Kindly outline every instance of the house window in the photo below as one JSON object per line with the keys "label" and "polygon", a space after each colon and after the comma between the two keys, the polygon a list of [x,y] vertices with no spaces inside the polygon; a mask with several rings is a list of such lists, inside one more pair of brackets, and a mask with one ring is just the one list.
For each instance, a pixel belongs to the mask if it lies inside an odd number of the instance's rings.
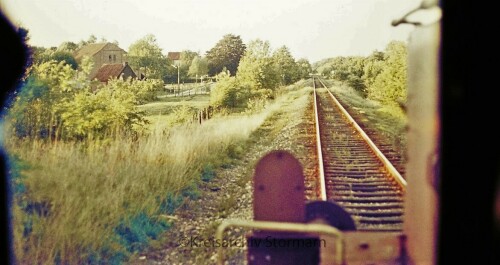
{"label": "house window", "polygon": [[113,55],[113,62],[116,62],[116,55]]}
{"label": "house window", "polygon": [[109,54],[109,62],[111,62],[112,58],[111,54],[110,56]]}

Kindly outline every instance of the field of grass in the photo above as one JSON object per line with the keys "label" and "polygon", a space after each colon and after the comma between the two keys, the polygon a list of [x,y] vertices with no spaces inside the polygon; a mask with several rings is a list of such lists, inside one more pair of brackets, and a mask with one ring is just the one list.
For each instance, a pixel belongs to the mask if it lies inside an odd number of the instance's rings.
{"label": "field of grass", "polygon": [[194,96],[172,97],[162,97],[157,101],[138,106],[139,110],[144,111],[147,116],[146,118],[149,122],[149,128],[157,130],[161,128],[161,130],[165,130],[176,124],[184,122],[188,122],[192,120],[194,114],[203,109],[209,106],[210,95],[192,95]]}
{"label": "field of grass", "polygon": [[[25,141],[6,136],[4,146],[10,156],[11,174],[15,192],[13,216],[16,256],[19,264],[119,264],[130,255],[143,249],[171,226],[170,216],[185,201],[199,197],[198,183],[208,181],[206,172],[207,165],[220,166],[227,161],[227,157],[257,129],[269,115],[278,109],[286,94],[260,112],[215,117],[201,124],[184,124],[169,128],[158,122],[151,124],[150,132],[136,139],[119,139],[103,141],[65,142],[50,143],[39,141]],[[207,102],[206,96],[196,96],[184,101],[168,100],[140,106],[149,114],[161,109],[168,113],[168,109],[202,106]]]}
{"label": "field of grass", "polygon": [[157,101],[145,104],[139,106],[139,110],[145,111],[149,115],[165,115],[171,113],[175,109],[182,106],[188,106],[193,108],[200,109],[207,107],[209,104],[210,95],[191,95],[193,96],[173,97],[162,97]]}

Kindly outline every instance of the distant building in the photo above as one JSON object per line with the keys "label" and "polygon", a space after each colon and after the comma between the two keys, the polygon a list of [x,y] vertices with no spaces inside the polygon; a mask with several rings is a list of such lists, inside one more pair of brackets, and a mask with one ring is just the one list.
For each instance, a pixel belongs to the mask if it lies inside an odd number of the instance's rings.
{"label": "distant building", "polygon": [[180,63],[181,57],[180,59],[181,55],[181,52],[168,52],[167,57],[169,59],[173,62],[174,65],[178,66]]}
{"label": "distant building", "polygon": [[97,71],[94,76],[91,76],[90,80],[94,80],[96,79],[101,82],[105,83],[112,78],[121,78],[126,79],[130,77],[135,78],[133,79],[137,78],[137,76],[127,62],[123,62],[125,63],[109,64],[105,64],[100,67]]}
{"label": "distant building", "polygon": [[75,59],[80,63],[83,57],[86,56],[93,58],[94,64],[93,68],[90,73],[89,77],[93,78],[96,74],[99,69],[105,64],[121,64],[126,62],[126,51],[121,48],[115,44],[111,43],[95,43],[93,44],[89,44],[84,46],[75,52]]}

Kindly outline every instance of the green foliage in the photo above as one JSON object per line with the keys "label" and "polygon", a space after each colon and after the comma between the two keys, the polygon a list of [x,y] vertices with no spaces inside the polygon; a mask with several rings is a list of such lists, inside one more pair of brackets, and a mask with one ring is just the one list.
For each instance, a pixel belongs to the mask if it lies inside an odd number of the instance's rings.
{"label": "green foliage", "polygon": [[227,74],[219,75],[219,80],[213,89],[210,95],[210,105],[216,107],[236,107],[238,104],[238,95],[240,88],[238,80],[234,77],[232,77]]}
{"label": "green foliage", "polygon": [[246,111],[250,113],[251,113],[263,110],[268,102],[273,96],[273,91],[269,89],[262,89],[254,91],[253,92],[247,101],[247,107]]}
{"label": "green foliage", "polygon": [[365,86],[362,79],[364,72],[364,58],[359,56],[351,56],[347,57],[338,57],[334,59],[329,68],[326,68],[326,74],[330,75],[334,78],[341,81],[345,81],[356,90],[362,93],[365,93]]}
{"label": "green foliage", "polygon": [[244,147],[241,145],[244,143],[231,143],[227,148],[227,153],[229,158],[234,159],[240,159],[244,154]]}
{"label": "green foliage", "polygon": [[353,88],[357,91],[364,96],[366,95],[366,87],[364,83],[362,78],[356,75],[349,75],[346,81],[349,86]]}
{"label": "green foliage", "polygon": [[300,79],[299,67],[289,50],[287,46],[283,46],[278,49],[273,53],[272,58],[274,63],[282,85],[286,85],[294,83]]}
{"label": "green foliage", "polygon": [[242,40],[240,36],[233,35],[231,34],[227,34],[212,48],[206,53],[206,57],[208,61],[209,75],[213,76],[221,72],[224,67],[230,72],[230,75],[235,75],[237,71],[240,60],[243,55],[245,51],[246,47]]}
{"label": "green foliage", "polygon": [[216,177],[216,173],[214,169],[214,166],[210,163],[206,164],[205,164],[202,170],[201,175],[201,180],[205,182],[209,182],[210,181]]}
{"label": "green foliage", "polygon": [[85,55],[81,60],[81,62],[79,66],[85,76],[89,76],[93,68],[94,64],[93,58],[89,56]]}
{"label": "green foliage", "polygon": [[202,58],[198,56],[197,56],[195,57],[194,57],[189,68],[188,72],[189,76],[197,78],[201,78],[203,76],[208,74],[208,62],[206,58]]}
{"label": "green foliage", "polygon": [[78,44],[75,43],[70,41],[66,41],[66,42],[61,43],[59,47],[58,46],[57,51],[73,53],[74,52],[79,48]]}
{"label": "green foliage", "polygon": [[13,129],[15,134],[21,137],[35,137],[45,135],[48,133],[48,124],[50,117],[46,115],[50,112],[48,104],[44,104],[43,98],[44,99],[49,90],[48,86],[37,80],[33,77],[29,77],[24,81],[23,88],[17,94],[13,105],[9,111],[8,117],[12,120]]}
{"label": "green foliage", "polygon": [[135,95],[137,102],[135,103],[141,104],[156,100],[156,93],[164,90],[164,84],[162,80],[154,79],[138,80],[134,79],[132,80],[128,80],[128,89]]}
{"label": "green foliage", "polygon": [[97,42],[97,38],[96,36],[92,34],[92,36],[91,34],[87,40],[82,40],[78,43],[78,47],[80,48],[86,45],[95,43]]}
{"label": "green foliage", "polygon": [[374,51],[371,55],[366,58],[365,63],[363,78],[366,87],[369,88],[372,86],[376,78],[382,71],[384,67],[384,52]]}
{"label": "green foliage", "polygon": [[87,138],[99,138],[114,137],[125,134],[136,133],[147,123],[143,117],[143,113],[136,109],[137,97],[133,90],[139,86],[133,85],[141,81],[132,82],[116,79],[111,79],[106,86],[101,87],[94,93],[87,91],[82,91],[76,94],[72,101],[63,104],[64,111],[61,116],[64,122],[63,133],[64,138],[74,138],[78,139]]}
{"label": "green foliage", "polygon": [[50,61],[38,65],[34,65],[29,75],[24,82],[22,89],[17,93],[13,103],[5,119],[10,121],[13,131],[17,137],[38,138],[68,139],[99,138],[114,137],[124,134],[136,133],[142,130],[145,124],[144,115],[136,109],[136,105],[151,98],[151,93],[162,88],[161,81],[155,80],[140,81],[112,80],[92,92],[90,84],[85,75],[80,75],[68,65],[63,62]]}
{"label": "green foliage", "polygon": [[64,50],[48,49],[42,48],[38,47],[40,48],[35,48],[34,56],[34,60],[33,60],[35,64],[40,64],[45,63],[50,61],[63,62],[69,65],[73,68],[71,69],[76,69],[78,68],[78,64],[70,51]]}
{"label": "green foliage", "polygon": [[72,53],[64,51],[57,51],[51,55],[51,60],[56,60],[54,61],[60,62],[64,61],[66,64],[70,65],[73,69],[77,69],[78,67],[78,65],[75,58],[73,57]]}
{"label": "green foliage", "polygon": [[148,78],[164,80],[168,79],[168,69],[169,65],[167,60],[165,56],[163,55],[162,50],[157,43],[154,35],[150,34],[135,42],[129,47],[128,55],[127,55],[129,62],[130,66],[134,69],[142,71],[146,76]]}
{"label": "green foliage", "polygon": [[298,75],[299,79],[304,79],[309,78],[309,74],[312,73],[312,67],[310,63],[307,59],[303,58],[298,60],[297,59]]}
{"label": "green foliage", "polygon": [[167,122],[170,126],[182,124],[184,124],[190,121],[192,121],[193,117],[193,115],[197,112],[195,112],[186,104],[182,104],[182,106],[174,110],[172,115],[170,115],[170,117]]}
{"label": "green foliage", "polygon": [[86,85],[86,81],[76,78],[76,71],[63,62],[50,61],[33,66],[21,89],[17,94],[6,118],[11,121],[16,134],[21,137],[38,138],[52,137],[56,129],[62,124],[60,119],[61,107],[64,103],[71,100],[74,92],[77,87]]}
{"label": "green foliage", "polygon": [[180,66],[179,64],[180,70],[180,77],[182,81],[183,81],[188,78],[188,72],[194,58],[199,57],[199,54],[196,52],[188,50],[185,50],[181,52],[180,57]]}
{"label": "green foliage", "polygon": [[[81,141],[59,141],[55,142],[20,139],[13,137],[6,138],[4,144],[9,154],[16,154],[20,158],[11,163],[14,191],[13,214],[14,240],[17,263],[22,264],[122,264],[135,251],[144,249],[145,244],[159,237],[161,233],[169,228],[170,224],[164,221],[165,214],[172,214],[187,201],[198,199],[200,195],[198,184],[205,179],[213,178],[214,169],[206,164],[218,165],[228,156],[232,158],[241,157],[244,149],[243,144],[253,131],[258,128],[272,111],[249,116],[219,117],[200,126],[181,126],[166,133],[141,134],[137,137],[122,137],[109,141],[105,144],[88,138]],[[125,94],[127,89],[132,89],[131,85],[120,84],[118,80],[112,80],[109,92],[116,90],[116,94]],[[235,198],[231,198],[220,208],[227,213],[235,206]],[[71,87],[71,99],[85,90]],[[86,95],[97,96],[98,91]]]}
{"label": "green foliage", "polygon": [[183,197],[181,196],[177,196],[172,193],[167,193],[166,197],[162,200],[160,204],[158,209],[159,213],[169,214],[173,214],[177,208],[181,205],[183,201]]}
{"label": "green foliage", "polygon": [[314,67],[324,75],[345,82],[363,96],[380,102],[386,106],[397,107],[399,102],[406,101],[407,71],[407,58],[406,43],[398,41],[394,41],[389,43],[384,51],[375,51],[367,57],[352,56],[348,57],[338,57],[326,59],[319,62],[315,63]]}
{"label": "green foliage", "polygon": [[157,239],[159,235],[170,227],[170,224],[164,220],[149,215],[144,212],[141,212],[131,218],[127,221],[123,220],[117,227],[115,230],[116,234],[120,237],[119,242],[126,248],[128,252],[134,253],[142,250],[148,245],[149,241]]}
{"label": "green foliage", "polygon": [[247,107],[247,111],[252,111],[262,109],[268,99],[273,97],[273,92],[278,86],[292,83],[297,81],[303,76],[307,76],[310,72],[310,65],[307,60],[302,59],[300,64],[297,63],[286,46],[281,47],[273,53],[269,42],[257,39],[250,42],[239,64],[236,77],[231,77],[223,71],[218,77],[218,82],[211,93],[211,105],[218,107]]}
{"label": "green foliage", "polygon": [[407,54],[406,45],[402,42],[392,41],[394,42],[389,43],[385,51],[385,57],[383,70],[377,75],[372,85],[368,90],[368,97],[381,102],[387,105],[397,106],[397,101],[406,101],[407,73]]}
{"label": "green foliage", "polygon": [[26,191],[26,186],[23,181],[25,177],[22,172],[30,168],[30,166],[18,156],[11,153],[8,158],[9,166],[9,177],[12,184],[13,196],[22,198]]}
{"label": "green foliage", "polygon": [[269,42],[257,39],[249,43],[248,48],[240,63],[237,76],[241,83],[250,86],[253,90],[266,89],[276,89],[280,83],[280,77],[271,55],[271,50]]}

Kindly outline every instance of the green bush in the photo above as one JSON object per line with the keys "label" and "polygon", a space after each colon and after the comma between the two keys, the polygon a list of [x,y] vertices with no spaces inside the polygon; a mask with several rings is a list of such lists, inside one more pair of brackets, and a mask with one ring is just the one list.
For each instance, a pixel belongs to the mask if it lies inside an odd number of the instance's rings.
{"label": "green bush", "polygon": [[239,105],[238,97],[240,100],[243,98],[237,96],[240,91],[239,84],[238,80],[234,77],[230,77],[229,75],[222,75],[210,94],[210,105],[216,107],[235,107]]}
{"label": "green bush", "polygon": [[100,88],[94,93],[86,91],[82,91],[76,94],[72,101],[66,102],[62,104],[63,111],[60,118],[65,122],[62,128],[62,137],[72,139],[80,139],[84,138],[99,139],[110,137],[114,137],[125,134],[137,133],[146,123],[143,113],[137,110],[136,106],[137,100],[136,95],[130,87],[134,84],[129,84],[128,81],[120,80],[110,80],[108,84]]}
{"label": "green bush", "polygon": [[402,42],[395,42],[390,42],[385,51],[385,59],[383,69],[376,77],[371,87],[368,88],[368,98],[379,101],[385,105],[396,106],[398,101],[406,101],[407,73],[407,54],[406,45]]}
{"label": "green bush", "polygon": [[91,89],[91,85],[84,75],[80,75],[68,65],[63,62],[50,61],[35,65],[23,83],[21,89],[15,96],[6,118],[16,136],[21,138],[40,139],[50,138],[54,139],[81,140],[87,138],[100,139],[114,137],[125,134],[134,134],[143,130],[146,123],[143,113],[137,110],[136,105],[151,97],[151,93],[162,87],[161,81],[149,80],[145,81],[113,79],[106,84],[100,86],[95,89]]}
{"label": "green bush", "polygon": [[167,122],[170,126],[175,125],[184,124],[188,122],[193,120],[194,114],[196,114],[196,111],[194,110],[186,104],[182,104],[182,106],[174,110],[172,115],[169,115],[169,120],[168,118]]}
{"label": "green bush", "polygon": [[399,41],[393,41],[388,44],[383,52],[379,51],[375,51],[370,55],[366,57],[354,56],[329,58],[321,61],[315,64],[316,71],[320,72],[324,75],[337,80],[344,82],[365,97],[378,101],[384,105],[397,108],[399,102],[406,102],[407,73],[407,58],[406,43]]}

